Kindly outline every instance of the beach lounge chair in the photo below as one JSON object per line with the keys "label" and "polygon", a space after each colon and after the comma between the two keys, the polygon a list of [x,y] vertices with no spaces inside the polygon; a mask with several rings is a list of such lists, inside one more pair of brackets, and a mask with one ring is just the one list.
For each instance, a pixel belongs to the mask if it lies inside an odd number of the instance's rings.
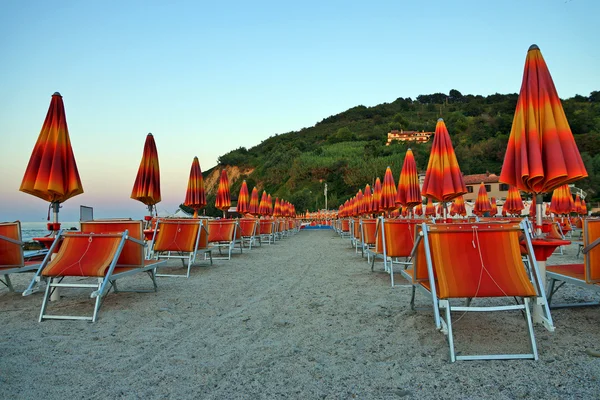
{"label": "beach lounge chair", "polygon": [[[134,290],[138,292],[156,291],[157,287],[154,275],[154,269],[166,261],[144,260],[144,247],[142,227],[142,221],[115,221],[93,221],[81,222],[81,232],[60,231],[50,250],[51,254],[59,242],[60,248],[54,258],[47,257],[40,266],[29,289],[23,293],[24,296],[32,293],[33,284],[40,279],[46,279],[46,289],[40,313],[39,322],[48,319],[67,319],[96,321],[99,309],[104,298],[112,289],[117,293],[117,280],[141,272],[146,272],[152,280],[153,286],[152,290]],[[49,298],[56,288],[92,288],[91,298],[96,298],[92,316],[52,315],[46,313]],[[82,282],[82,278],[96,279],[95,283]]]}
{"label": "beach lounge chair", "polygon": [[[585,219],[583,227],[583,249],[581,250],[584,259],[582,264],[554,265],[546,265],[546,272],[547,276],[550,280],[548,291],[548,301],[551,302],[554,295],[564,284],[573,284],[590,290],[600,294],[600,245],[600,219]],[[552,308],[574,307],[581,306],[595,306],[600,304],[597,302],[585,302],[579,303],[552,305]]]}
{"label": "beach lounge chair", "polygon": [[376,256],[382,256],[384,263],[384,270],[390,274],[391,286],[394,287],[394,263],[405,268],[411,265],[410,257],[414,244],[416,222],[412,220],[386,219],[383,217],[378,217],[376,231],[375,255],[371,261],[371,270],[373,270]]}
{"label": "beach lounge chair", "polygon": [[4,284],[12,292],[14,292],[14,288],[10,279],[10,274],[30,272],[35,272],[39,267],[42,261],[25,261],[21,231],[21,226],[19,221],[7,222],[0,223],[0,275],[4,277],[0,279],[0,283]]}
{"label": "beach lounge chair", "polygon": [[260,241],[258,237],[259,233],[259,220],[255,218],[240,218],[239,221],[239,226],[242,245],[247,245],[250,250],[257,242],[261,245]]}
{"label": "beach lounge chair", "polygon": [[340,222],[340,229],[339,233],[342,238],[350,238],[351,236],[350,223],[350,219],[348,218],[342,218]]}
{"label": "beach lounge chair", "polygon": [[208,231],[209,235],[208,238],[209,246],[213,249],[218,249],[219,254],[223,254],[224,249],[227,253],[227,257],[211,257],[214,259],[225,259],[230,260],[232,252],[234,249],[236,244],[239,244],[240,253],[244,252],[243,251],[241,239],[241,232],[240,232],[237,220],[233,219],[221,219],[217,220],[209,220],[208,225]]}
{"label": "beach lounge chair", "polygon": [[[474,223],[476,224],[443,224],[435,225],[421,224],[413,252],[413,268],[403,271],[403,275],[410,279],[413,285],[411,303],[413,310],[415,290],[418,289],[429,295],[433,302],[434,320],[437,328],[446,334],[449,344],[451,361],[460,360],[503,359],[538,359],[529,302],[534,301],[543,306],[543,323],[550,331],[554,328],[536,262],[527,227],[524,223],[496,224]],[[452,313],[511,311],[514,310],[524,313],[531,348],[531,352],[512,354],[496,354],[456,355],[455,351],[452,320]],[[529,271],[521,259],[520,240],[525,242],[529,259]],[[472,306],[473,299],[494,299],[492,305]],[[496,305],[511,297],[524,299],[516,304]],[[467,306],[457,306],[452,303],[457,299],[467,299]],[[444,317],[440,316],[440,310],[446,311]]]}
{"label": "beach lounge chair", "polygon": [[377,219],[371,218],[369,219],[360,219],[360,230],[361,252],[362,258],[366,252],[367,258],[368,263],[372,263],[370,258],[374,251],[376,242],[376,235]]}
{"label": "beach lounge chair", "polygon": [[358,218],[352,218],[351,221],[351,245],[355,248],[355,252],[358,253],[359,249],[361,246],[361,230],[360,219]]}
{"label": "beach lounge chair", "polygon": [[164,260],[177,259],[181,260],[183,267],[187,263],[187,270],[185,274],[172,274],[159,273],[155,269],[155,276],[160,277],[182,277],[189,278],[192,264],[196,261],[196,257],[200,254],[208,255],[212,265],[212,259],[211,250],[208,246],[208,220],[204,219],[176,219],[166,218],[164,219],[158,219],[152,241],[151,240],[149,259]]}
{"label": "beach lounge chair", "polygon": [[262,241],[266,241],[266,245],[267,244],[275,243],[275,221],[272,219],[261,219],[259,223],[259,239],[262,246]]}

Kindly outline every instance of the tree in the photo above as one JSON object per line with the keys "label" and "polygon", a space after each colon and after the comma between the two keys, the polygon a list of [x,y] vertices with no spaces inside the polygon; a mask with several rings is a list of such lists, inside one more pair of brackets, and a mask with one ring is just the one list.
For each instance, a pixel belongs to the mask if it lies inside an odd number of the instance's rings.
{"label": "tree", "polygon": [[459,91],[455,89],[451,89],[449,93],[449,98],[450,102],[454,103],[458,103],[462,102],[463,98],[463,95]]}

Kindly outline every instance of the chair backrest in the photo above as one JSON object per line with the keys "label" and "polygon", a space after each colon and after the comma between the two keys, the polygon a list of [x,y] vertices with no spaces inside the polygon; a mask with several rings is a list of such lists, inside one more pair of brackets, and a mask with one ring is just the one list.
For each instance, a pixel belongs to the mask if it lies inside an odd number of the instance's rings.
{"label": "chair backrest", "polygon": [[157,233],[153,241],[153,250],[157,252],[171,251],[192,252],[196,250],[196,244],[199,238],[200,231],[202,226],[202,221],[198,219],[158,219],[156,226]]}
{"label": "chair backrest", "polygon": [[341,231],[344,232],[349,232],[350,230],[350,228],[349,219],[345,218],[341,220]]}
{"label": "chair backrest", "polygon": [[270,219],[261,219],[260,222],[260,234],[271,234],[273,233],[274,221]]}
{"label": "chair backrest", "polygon": [[595,241],[600,239],[600,219],[585,219],[583,231],[584,243],[584,250],[585,278],[587,283],[600,283],[600,245],[591,246]]}
{"label": "chair backrest", "polygon": [[209,242],[229,242],[234,241],[235,230],[237,222],[232,219],[222,219],[218,220],[208,220],[208,230],[209,234],[208,239]]}
{"label": "chair backrest", "polygon": [[353,238],[359,238],[361,237],[360,228],[360,219],[358,218],[354,218],[352,219],[353,227]]}
{"label": "chair backrest", "polygon": [[[127,230],[130,237],[139,241],[143,242],[143,221],[127,220],[97,220],[93,221],[82,221],[80,224],[82,233],[121,233]],[[133,241],[127,240],[117,262],[117,266],[140,267],[144,265],[144,246]]]}
{"label": "chair backrest", "polygon": [[242,218],[238,220],[239,224],[239,228],[241,236],[248,237],[255,235],[256,231],[256,227],[258,223],[259,220],[254,218]]}
{"label": "chair backrest", "polygon": [[366,244],[371,245],[375,244],[376,240],[376,235],[377,219],[361,219],[362,235],[362,242]]}
{"label": "chair backrest", "polygon": [[23,249],[21,244],[21,228],[19,220],[14,222],[6,222],[0,223],[0,266],[5,267],[19,267],[24,265],[24,260]]}
{"label": "chair backrest", "polygon": [[550,225],[550,229],[546,236],[549,238],[558,239],[564,239],[564,237],[559,224],[558,222],[555,222]]}
{"label": "chair backrest", "polygon": [[536,291],[528,275],[522,260],[519,243],[520,226],[516,224],[493,224],[478,223],[474,224],[426,225],[424,240],[428,240],[430,251],[426,256],[433,266],[437,280],[438,298],[461,298],[514,296],[527,297],[536,295]]}
{"label": "chair backrest", "polygon": [[[376,246],[376,251],[383,253],[383,246],[385,245],[385,252],[388,257],[409,257],[414,246],[415,234],[415,226],[418,224],[412,220],[384,219],[379,218],[380,225],[377,229]],[[382,225],[384,230],[382,235],[381,226]],[[385,243],[383,241],[385,237]]]}

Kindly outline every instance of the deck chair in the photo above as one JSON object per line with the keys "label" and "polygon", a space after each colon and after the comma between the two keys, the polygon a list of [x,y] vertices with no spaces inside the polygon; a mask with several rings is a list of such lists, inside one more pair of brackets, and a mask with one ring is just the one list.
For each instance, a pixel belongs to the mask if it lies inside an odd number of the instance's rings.
{"label": "deck chair", "polygon": [[275,221],[272,219],[260,219],[259,226],[259,239],[262,246],[262,241],[266,241],[266,244],[270,244],[275,243]]}
{"label": "deck chair", "polygon": [[[583,263],[579,264],[557,265],[546,265],[546,275],[550,280],[548,291],[548,301],[551,302],[554,295],[564,284],[572,284],[600,293],[600,245],[600,219],[585,219],[583,227],[583,249],[581,250],[584,258]],[[600,305],[600,302],[586,302],[579,303],[552,305],[552,308],[576,307],[585,306],[595,306]]]}
{"label": "deck chair", "polygon": [[[351,226],[351,246],[355,248],[355,252],[358,253],[361,242],[361,232],[360,219],[358,218],[353,218],[350,220]],[[362,248],[361,251],[362,253]]]}
{"label": "deck chair", "polygon": [[370,264],[371,260],[370,258],[374,251],[376,242],[376,233],[377,219],[372,218],[368,219],[360,219],[360,232],[361,254],[364,259],[365,252],[367,255],[367,260]]}
{"label": "deck chair", "polygon": [[39,267],[42,261],[26,261],[24,256],[21,232],[21,226],[19,221],[7,222],[0,223],[0,275],[4,277],[0,279],[0,283],[4,284],[11,292],[15,291],[10,278],[10,274],[30,272],[35,272]]}
{"label": "deck chair", "polygon": [[[554,329],[527,227],[524,223],[496,224],[474,223],[476,224],[421,225],[413,251],[413,267],[403,273],[412,277],[413,289],[411,305],[414,309],[414,295],[416,289],[421,289],[432,298],[436,327],[447,336],[451,361],[462,360],[503,359],[538,359],[530,307],[532,299],[543,306],[545,326],[550,330]],[[524,313],[532,352],[512,354],[455,355],[455,351],[452,320],[452,312],[489,312],[515,310]],[[500,299],[509,297],[522,298],[522,303],[493,306],[471,306],[473,299],[486,298]],[[529,271],[521,259],[520,237],[524,237],[529,256]],[[450,303],[456,299],[468,299],[467,306],[457,306]],[[446,311],[443,318],[440,314],[440,310]]]}
{"label": "deck chair", "polygon": [[[383,258],[384,264],[384,270],[390,274],[391,286],[394,287],[394,272],[393,268],[394,264],[406,267],[411,265],[410,257],[414,244],[416,222],[412,220],[386,219],[383,217],[378,217],[377,222],[376,233],[375,254],[371,260],[371,270],[373,270],[376,257],[379,256]],[[399,260],[403,257],[404,261]]]}
{"label": "deck chair", "polygon": [[259,228],[259,219],[253,218],[240,218],[238,222],[242,244],[243,245],[247,244],[249,249],[258,242],[259,245],[262,245],[258,236]]}
{"label": "deck chair", "polygon": [[194,264],[198,255],[203,254],[205,260],[207,253],[210,259],[210,263],[212,266],[212,258],[211,249],[208,248],[208,220],[204,219],[178,219],[166,218],[157,220],[154,234],[150,245],[150,249],[148,259],[163,260],[180,259],[184,268],[187,261],[187,271],[183,274],[172,274],[159,273],[155,269],[155,276],[160,277],[182,277],[189,278],[192,264]]}
{"label": "deck chair", "polygon": [[[57,243],[62,243],[55,257],[47,257],[38,269],[30,287],[23,295],[31,294],[33,281],[46,280],[46,289],[39,317],[40,322],[46,319],[64,319],[96,321],[99,309],[105,296],[112,290],[118,293],[117,280],[141,272],[146,272],[151,279],[153,286],[151,290],[134,290],[138,292],[148,292],[157,290],[154,269],[166,261],[144,260],[144,247],[142,227],[142,221],[91,221],[81,222],[81,232],[60,231],[49,252],[52,253]],[[50,296],[56,288],[92,288],[91,298],[96,298],[92,316],[52,315],[46,313]],[[95,283],[82,282],[82,278],[96,279]]]}
{"label": "deck chair", "polygon": [[[555,221],[550,224],[549,232],[546,233],[546,237],[554,239],[565,240],[565,237],[562,231],[561,225],[559,221]],[[563,255],[563,246],[558,246],[556,250],[555,250],[553,254],[558,254]]]}
{"label": "deck chair", "polygon": [[350,219],[348,218],[342,218],[340,222],[340,236],[343,238],[350,238],[351,236],[350,223]]}
{"label": "deck chair", "polygon": [[[223,259],[230,260],[231,256],[236,244],[239,244],[240,253],[244,252],[243,251],[241,239],[241,234],[239,229],[237,220],[233,219],[221,219],[217,220],[209,220],[208,225],[208,240],[210,248],[218,250],[221,257],[211,257],[214,259]],[[223,256],[223,250],[226,250],[227,256]]]}

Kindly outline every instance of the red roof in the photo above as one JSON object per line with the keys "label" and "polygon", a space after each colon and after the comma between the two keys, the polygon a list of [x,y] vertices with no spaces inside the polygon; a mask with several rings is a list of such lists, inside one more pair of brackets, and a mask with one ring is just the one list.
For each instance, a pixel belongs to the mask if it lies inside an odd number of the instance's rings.
{"label": "red roof", "polygon": [[485,173],[483,174],[464,175],[463,178],[466,185],[471,185],[483,183],[499,183],[499,176],[492,173]]}

